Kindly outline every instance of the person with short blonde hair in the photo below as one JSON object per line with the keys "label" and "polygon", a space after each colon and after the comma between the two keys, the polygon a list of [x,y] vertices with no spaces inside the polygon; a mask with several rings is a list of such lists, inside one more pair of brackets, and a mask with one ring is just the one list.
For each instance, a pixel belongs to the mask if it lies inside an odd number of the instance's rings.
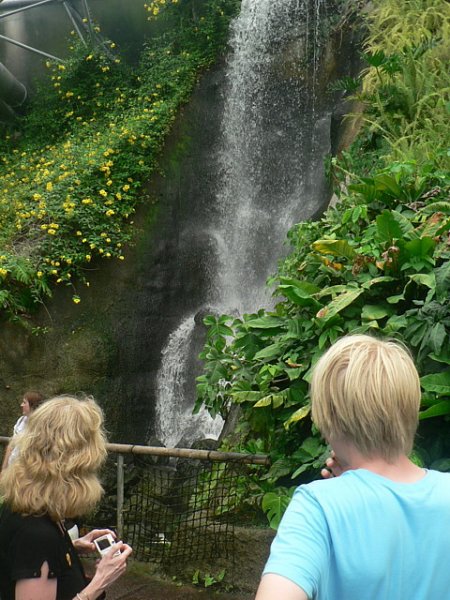
{"label": "person with short blonde hair", "polygon": [[64,519],[83,515],[91,511],[99,501],[103,491],[97,473],[106,457],[106,439],[103,427],[103,413],[93,399],[61,396],[47,401],[31,414],[26,429],[17,442],[19,452],[15,461],[0,475],[0,492],[4,502],[0,518],[0,595],[3,600],[94,600],[102,595],[105,589],[125,571],[127,559],[132,549],[122,542],[115,543],[110,552],[99,561],[96,572],[90,583],[86,578],[76,550],[93,552],[95,539],[107,533],[114,535],[111,531],[97,529],[72,543],[64,526]]}
{"label": "person with short blonde hair", "polygon": [[409,460],[417,427],[420,398],[419,376],[407,348],[398,343],[365,335],[352,335],[337,341],[319,360],[313,370],[311,385],[312,418],[332,449],[332,455],[322,473],[325,480],[299,486],[280,524],[255,600],[347,600],[354,599],[425,600],[449,597],[450,575],[442,566],[442,557],[450,553],[450,474],[422,469]]}
{"label": "person with short blonde hair", "polygon": [[388,461],[402,453],[409,454],[412,450],[417,428],[421,394],[419,377],[411,356],[405,347],[393,341],[379,339],[364,335],[355,335],[341,338],[321,358],[315,366],[311,383],[312,419],[326,440],[332,445],[331,438],[345,439],[353,443],[360,452],[367,456],[378,454]]}

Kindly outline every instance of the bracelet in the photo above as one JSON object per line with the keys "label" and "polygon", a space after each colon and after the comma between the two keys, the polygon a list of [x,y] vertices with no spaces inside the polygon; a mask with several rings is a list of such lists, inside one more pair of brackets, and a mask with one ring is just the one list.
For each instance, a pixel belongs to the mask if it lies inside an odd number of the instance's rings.
{"label": "bracelet", "polygon": [[75,600],[89,600],[89,597],[88,596],[83,594],[83,596],[80,595],[80,593],[77,593],[75,598],[77,599]]}

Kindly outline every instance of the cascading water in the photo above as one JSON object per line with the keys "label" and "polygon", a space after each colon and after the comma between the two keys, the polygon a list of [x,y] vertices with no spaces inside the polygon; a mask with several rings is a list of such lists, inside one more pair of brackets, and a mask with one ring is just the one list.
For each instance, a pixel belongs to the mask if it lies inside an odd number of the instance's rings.
{"label": "cascading water", "polygon": [[[226,251],[218,255],[218,260],[215,304],[225,311],[235,309],[242,313],[270,304],[266,280],[282,253],[282,245],[289,227],[299,219],[310,216],[317,207],[317,198],[307,192],[310,174],[316,169],[316,158],[314,117],[316,111],[315,86],[317,62],[318,29],[316,25],[321,5],[298,0],[243,0],[241,17],[235,21],[232,36],[233,53],[227,71],[228,87],[223,122],[223,146],[219,156],[223,183],[216,202],[219,208],[218,228],[225,242]],[[314,39],[310,46],[311,24]]]}
{"label": "cascading water", "polygon": [[186,445],[199,437],[216,437],[220,431],[221,421],[213,421],[207,411],[203,409],[196,414],[192,415],[192,405],[186,404],[184,382],[189,375],[185,358],[192,352],[192,336],[195,326],[194,316],[188,316],[169,337],[162,356],[162,365],[157,378],[158,400],[156,408],[156,418],[157,426],[156,435],[168,447],[175,447],[182,440]]}
{"label": "cascading water", "polygon": [[[323,173],[323,158],[329,150],[329,112],[321,108],[317,96],[316,78],[319,62],[319,26],[324,6],[322,0],[243,0],[240,15],[233,24],[231,38],[231,54],[227,64],[225,98],[219,147],[217,153],[220,179],[216,198],[197,222],[210,241],[210,284],[202,306],[212,307],[218,312],[252,312],[263,306],[270,307],[272,301],[265,285],[266,278],[275,270],[276,262],[283,254],[283,245],[288,229],[297,221],[311,217],[323,204],[326,194]],[[202,416],[201,421],[191,427],[192,398],[186,398],[185,387],[186,378],[195,378],[195,373],[186,371],[183,361],[194,350],[191,340],[195,327],[194,312],[170,335],[163,351],[157,386],[157,435],[166,445],[174,443],[182,437],[185,443],[209,433],[218,436],[223,422]]]}

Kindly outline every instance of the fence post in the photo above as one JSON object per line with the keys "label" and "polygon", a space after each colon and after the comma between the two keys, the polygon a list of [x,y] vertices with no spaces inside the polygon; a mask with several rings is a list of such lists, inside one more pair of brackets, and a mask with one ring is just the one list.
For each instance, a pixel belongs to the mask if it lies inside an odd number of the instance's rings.
{"label": "fence post", "polygon": [[124,459],[123,454],[118,453],[117,456],[117,532],[118,540],[123,540],[123,515],[124,493]]}

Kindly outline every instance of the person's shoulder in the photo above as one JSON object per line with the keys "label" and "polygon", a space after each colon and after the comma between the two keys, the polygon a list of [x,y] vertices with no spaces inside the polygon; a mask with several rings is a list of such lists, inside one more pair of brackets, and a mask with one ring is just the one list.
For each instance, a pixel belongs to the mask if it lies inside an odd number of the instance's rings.
{"label": "person's shoulder", "polygon": [[59,537],[58,532],[57,525],[47,516],[22,515],[11,511],[9,511],[8,518],[11,528],[15,530],[17,535],[30,542],[34,540],[45,543],[57,541]]}
{"label": "person's shoulder", "polygon": [[19,433],[23,430],[25,426],[27,421],[27,417],[26,415],[22,415],[16,422],[15,426],[14,427],[14,433],[18,434]]}
{"label": "person's shoulder", "polygon": [[[328,499],[346,496],[351,493],[351,491],[355,483],[355,478],[351,476],[349,478],[350,471],[336,477],[325,479],[319,479],[306,484],[301,485],[296,489],[293,497],[293,501],[297,501],[304,502],[306,498],[312,501],[316,501],[320,504]],[[357,480],[355,485],[358,485]]]}
{"label": "person's shoulder", "polygon": [[432,482],[438,485],[447,486],[445,487],[450,487],[450,472],[443,472],[431,469],[427,470],[427,471],[427,478]]}

